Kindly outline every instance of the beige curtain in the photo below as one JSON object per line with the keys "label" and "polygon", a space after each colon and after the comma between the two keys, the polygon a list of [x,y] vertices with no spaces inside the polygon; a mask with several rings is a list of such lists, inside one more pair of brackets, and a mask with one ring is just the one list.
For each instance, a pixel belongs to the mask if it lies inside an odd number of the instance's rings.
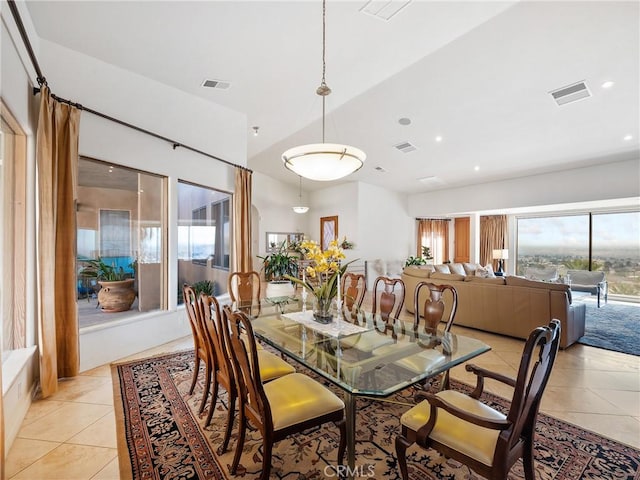
{"label": "beige curtain", "polygon": [[78,143],[80,110],[52,99],[48,87],[42,87],[36,146],[39,213],[38,244],[38,308],[41,396],[46,397],[57,391],[57,378],[76,376],[79,370],[79,341],[77,311],[76,272],[76,218],[75,214],[78,159]]}
{"label": "beige curtain", "polygon": [[[498,215],[494,216],[480,216],[480,263],[483,265],[492,264],[494,271],[497,267],[497,260],[494,261],[492,257],[493,249],[508,249],[508,230],[507,215]],[[505,268],[506,270],[506,261]]]}
{"label": "beige curtain", "polygon": [[252,172],[246,169],[240,167],[236,167],[235,178],[235,191],[233,205],[233,236],[234,242],[233,271],[238,271],[245,272],[253,270],[251,242],[252,238],[251,229],[252,182]]}
{"label": "beige curtain", "polygon": [[434,264],[441,264],[449,260],[449,221],[446,219],[419,219],[417,222],[417,256],[422,256],[422,246],[430,247],[430,251],[433,258]]}

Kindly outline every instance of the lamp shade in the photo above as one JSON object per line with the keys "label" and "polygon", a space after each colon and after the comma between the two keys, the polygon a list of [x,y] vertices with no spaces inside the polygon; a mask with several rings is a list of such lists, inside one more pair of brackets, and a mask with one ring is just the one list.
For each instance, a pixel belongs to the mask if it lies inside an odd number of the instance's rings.
{"label": "lamp shade", "polygon": [[295,213],[303,214],[307,212],[309,209],[309,207],[305,206],[294,206],[292,208]]}
{"label": "lamp shade", "polygon": [[340,179],[360,169],[363,165],[367,155],[361,149],[346,145],[326,143],[318,143],[298,146],[287,150],[282,155],[284,166],[298,175],[305,178],[318,181],[328,181]]}
{"label": "lamp shade", "polygon": [[504,260],[509,258],[508,251],[508,249],[494,249],[493,251],[492,258],[495,259],[500,259]]}

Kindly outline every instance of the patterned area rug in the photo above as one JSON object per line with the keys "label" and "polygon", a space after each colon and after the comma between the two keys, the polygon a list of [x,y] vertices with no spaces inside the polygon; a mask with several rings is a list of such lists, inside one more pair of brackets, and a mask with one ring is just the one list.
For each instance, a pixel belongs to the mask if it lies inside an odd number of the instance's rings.
{"label": "patterned area rug", "polygon": [[578,340],[579,343],[624,353],[640,356],[640,304],[614,302],[612,301],[598,308],[595,299],[587,298],[577,300],[586,303],[586,314],[585,335]]}
{"label": "patterned area rug", "polygon": [[[249,430],[241,461],[242,468],[234,478],[228,471],[235,447],[236,433],[232,438],[229,451],[219,457],[215,452],[221,443],[227,407],[218,402],[211,426],[203,428],[205,416],[196,414],[203,385],[198,385],[193,395],[188,395],[193,363],[193,351],[187,351],[116,365],[112,369],[118,433],[118,445],[121,479],[253,479],[259,477],[261,460],[261,439],[257,431]],[[538,422],[535,452],[537,479],[545,480],[600,479],[640,479],[640,451],[540,413]],[[400,479],[395,457],[394,440],[399,430],[399,418],[412,402],[412,390],[390,397],[393,403],[359,399],[357,406],[357,427],[356,478]],[[339,433],[337,428],[329,424],[285,439],[274,446],[271,478],[302,480],[336,478],[336,458]],[[474,479],[481,478],[456,461],[444,459],[435,452],[411,446],[408,461],[411,479]],[[506,401],[489,393],[484,400],[505,412]],[[520,460],[511,471],[509,479],[525,478]],[[465,384],[453,382],[452,388],[470,390]],[[297,365],[298,371],[305,370]]]}

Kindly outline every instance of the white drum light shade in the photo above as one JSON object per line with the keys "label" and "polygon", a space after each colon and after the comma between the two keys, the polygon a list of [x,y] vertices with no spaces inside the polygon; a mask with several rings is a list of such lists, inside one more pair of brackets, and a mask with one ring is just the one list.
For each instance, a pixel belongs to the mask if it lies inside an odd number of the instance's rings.
{"label": "white drum light shade", "polygon": [[305,178],[318,181],[330,181],[342,178],[360,169],[363,165],[367,155],[361,149],[346,145],[326,143],[318,143],[298,146],[287,150],[282,155],[284,166],[298,175]]}
{"label": "white drum light shade", "polygon": [[307,212],[309,209],[309,207],[305,206],[294,206],[292,208],[295,213],[303,214]]}

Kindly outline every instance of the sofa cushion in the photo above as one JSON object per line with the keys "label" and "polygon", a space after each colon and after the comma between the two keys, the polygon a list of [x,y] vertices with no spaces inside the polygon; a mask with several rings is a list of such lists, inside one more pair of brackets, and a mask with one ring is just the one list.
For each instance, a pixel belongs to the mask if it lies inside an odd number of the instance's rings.
{"label": "sofa cushion", "polygon": [[433,272],[432,274],[431,272],[430,278],[434,279],[438,279],[452,281],[462,281],[465,279],[465,275],[463,275],[452,273]]}
{"label": "sofa cushion", "polygon": [[482,265],[475,263],[466,263],[466,262],[462,264],[466,275],[475,275],[476,269]]}
{"label": "sofa cushion", "polygon": [[435,272],[444,273],[451,273],[451,271],[448,264],[437,264],[439,265],[434,265],[434,268]]}
{"label": "sofa cushion", "polygon": [[454,274],[465,275],[466,275],[466,272],[462,263],[450,263],[449,266],[450,272]]}
{"label": "sofa cushion", "polygon": [[424,278],[429,278],[432,271],[431,266],[407,266],[403,268],[403,273],[410,276]]}
{"label": "sofa cushion", "polygon": [[568,297],[569,303],[570,305],[572,300],[570,287],[567,285],[562,283],[548,282],[536,281],[514,276],[507,276],[506,279],[506,285],[516,286],[520,286],[532,288],[536,288],[566,292]]}
{"label": "sofa cushion", "polygon": [[489,264],[484,267],[480,266],[477,267],[475,272],[475,276],[479,277],[488,278],[494,278],[495,276],[492,266]]}
{"label": "sofa cushion", "polygon": [[467,282],[482,283],[500,285],[505,285],[505,277],[481,277],[473,275],[464,277],[466,278],[463,280]]}

